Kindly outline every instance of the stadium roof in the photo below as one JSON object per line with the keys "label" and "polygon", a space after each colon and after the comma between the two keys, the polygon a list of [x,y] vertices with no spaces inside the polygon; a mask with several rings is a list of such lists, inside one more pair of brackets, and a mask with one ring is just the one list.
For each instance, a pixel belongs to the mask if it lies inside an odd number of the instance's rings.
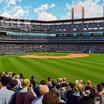
{"label": "stadium roof", "polygon": [[77,19],[69,19],[61,20],[57,20],[45,21],[41,20],[43,21],[39,20],[35,20],[23,19],[9,18],[0,16],[0,20],[5,20],[12,21],[16,21],[27,22],[31,22],[44,23],[53,23],[66,22],[74,22],[87,21],[99,21],[97,20],[101,21],[99,20],[104,20],[104,17],[99,17],[91,18]]}

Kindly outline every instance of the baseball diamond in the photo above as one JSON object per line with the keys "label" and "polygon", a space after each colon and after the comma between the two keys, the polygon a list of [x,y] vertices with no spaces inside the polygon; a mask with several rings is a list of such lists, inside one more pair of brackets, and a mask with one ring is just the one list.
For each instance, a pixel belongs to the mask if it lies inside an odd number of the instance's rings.
{"label": "baseball diamond", "polygon": [[[44,20],[22,19],[16,18],[9,16],[13,12],[15,12],[14,15],[15,16],[26,14],[28,10],[32,11],[32,7],[28,6],[25,11],[25,6],[22,10],[22,6],[16,6],[22,2],[22,0],[6,0],[6,2],[0,0],[0,7],[2,3],[9,2],[7,7],[3,8],[5,11],[0,17],[0,104],[104,104],[104,8],[103,3],[100,5],[100,0],[96,0],[96,2],[93,0],[78,0],[79,4],[73,4],[75,0],[68,0],[72,2],[72,6],[70,10],[71,12],[71,19],[67,19],[57,20],[53,14],[49,13],[48,9],[52,9],[54,6],[57,10],[56,4],[44,4],[39,7],[34,9],[34,11],[37,15],[37,17],[45,16]],[[86,17],[86,9],[91,16],[90,9],[89,4],[95,6],[100,13],[97,12],[98,16],[94,17]],[[79,15],[75,12],[81,12],[81,18],[76,18],[75,14]],[[50,18],[54,18],[54,20],[48,20],[48,15]],[[10,12],[6,11],[6,9],[10,9]],[[59,13],[62,12],[60,7]],[[95,15],[96,10],[93,10],[93,11]],[[52,0],[47,0],[45,1],[49,2]],[[16,10],[12,10],[13,6]],[[69,11],[69,7],[67,7],[65,11],[68,9]],[[66,7],[71,5],[66,4]],[[59,0],[53,0],[54,2]],[[103,6],[101,12],[101,6]],[[32,0],[28,1],[31,2]],[[102,14],[102,16],[99,15]]]}

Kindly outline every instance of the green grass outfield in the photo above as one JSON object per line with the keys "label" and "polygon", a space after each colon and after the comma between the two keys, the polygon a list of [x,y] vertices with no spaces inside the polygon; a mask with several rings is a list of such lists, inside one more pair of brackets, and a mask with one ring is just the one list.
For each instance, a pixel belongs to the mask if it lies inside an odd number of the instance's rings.
{"label": "green grass outfield", "polygon": [[[23,73],[25,77],[30,78],[31,75],[34,75],[37,82],[38,82],[42,79],[48,79],[46,78],[50,76],[54,79],[62,77],[66,77],[68,80],[69,81],[73,81],[81,79],[86,80],[91,80],[96,84],[100,82],[104,81],[104,54],[91,54],[89,57],[85,58],[66,59],[28,59],[20,58],[19,55],[13,56],[0,56],[0,72],[6,71],[7,72],[16,72],[17,74],[22,73]],[[57,56],[66,55],[70,53],[33,53],[31,54],[40,55],[53,55]]]}

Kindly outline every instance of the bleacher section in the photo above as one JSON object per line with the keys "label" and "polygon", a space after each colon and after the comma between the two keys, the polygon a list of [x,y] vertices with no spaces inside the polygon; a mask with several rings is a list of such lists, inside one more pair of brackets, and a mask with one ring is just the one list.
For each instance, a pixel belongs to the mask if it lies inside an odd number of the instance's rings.
{"label": "bleacher section", "polygon": [[81,37],[73,36],[69,37],[59,36],[13,36],[1,35],[0,38],[0,53],[1,55],[12,54],[22,53],[39,52],[73,52],[90,53],[104,53],[104,36],[79,36]]}
{"label": "bleacher section", "polygon": [[[104,53],[104,17],[92,18],[77,19],[71,20],[67,20],[49,21],[40,21],[32,20],[14,19],[4,17],[0,17],[0,53],[1,55],[21,53],[36,52],[72,52],[91,53]],[[50,34],[49,36],[38,36],[20,35],[22,36],[9,34],[7,32],[17,34],[21,33],[26,34],[34,34],[38,33],[43,34]],[[94,35],[86,35],[86,36],[83,34],[92,34]],[[57,34],[56,35],[52,36],[51,36],[51,34]],[[94,34],[95,34],[99,34],[95,36]],[[78,35],[78,34],[82,34],[83,35]]]}

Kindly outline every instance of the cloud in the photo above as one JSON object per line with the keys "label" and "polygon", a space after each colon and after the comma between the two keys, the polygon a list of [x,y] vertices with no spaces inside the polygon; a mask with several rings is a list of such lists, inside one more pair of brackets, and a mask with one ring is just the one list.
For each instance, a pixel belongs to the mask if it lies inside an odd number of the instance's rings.
{"label": "cloud", "polygon": [[[79,1],[75,4],[78,6],[78,5],[82,5],[84,7],[85,11],[85,18],[98,17],[104,16],[103,15],[103,3],[102,5],[100,4],[99,3],[100,0],[95,0],[97,1],[91,0],[87,0],[81,1],[83,0],[76,0]],[[67,4],[66,5],[66,15],[63,17],[66,19],[71,19],[71,9],[73,5]],[[78,9],[80,9],[82,8],[77,8],[77,9],[76,11],[75,9],[75,18],[81,18],[81,12],[77,12],[80,11]],[[73,1],[73,3],[75,3],[74,0]]]}
{"label": "cloud", "polygon": [[28,13],[28,10],[24,8],[23,8],[20,6],[15,6],[12,8],[12,12],[10,8],[5,10],[1,15],[6,17],[13,18],[25,18]]}
{"label": "cloud", "polygon": [[7,0],[9,6],[10,5],[16,5],[16,0]]}
{"label": "cloud", "polygon": [[13,16],[13,17],[18,18],[26,16],[26,15],[28,12],[28,11],[20,6],[18,6],[18,7],[14,9]]}
{"label": "cloud", "polygon": [[66,14],[65,17],[64,15],[62,19],[70,19],[71,17],[71,11],[72,5],[71,5],[67,3],[66,2],[66,6],[65,10]]}
{"label": "cloud", "polygon": [[39,12],[45,11],[49,9],[50,8],[56,7],[55,6],[55,4],[50,4],[52,5],[46,4],[42,4],[42,5],[34,10],[36,13]]}
{"label": "cloud", "polygon": [[38,15],[37,19],[40,20],[57,20],[56,16],[53,15],[53,14],[46,12],[40,12],[42,13],[38,13]]}
{"label": "cloud", "polygon": [[9,15],[8,11],[5,10],[1,15],[2,16],[6,17],[10,17],[10,13]]}
{"label": "cloud", "polygon": [[85,9],[85,17],[98,17],[103,16],[103,6],[99,4],[98,3],[93,1],[94,0],[85,0],[87,1],[83,2],[83,5]]}
{"label": "cloud", "polygon": [[5,0],[0,0],[0,4],[1,3]]}
{"label": "cloud", "polygon": [[21,2],[23,0],[7,0],[9,6],[12,5],[16,5],[17,2]]}
{"label": "cloud", "polygon": [[55,4],[50,4],[52,5],[47,4],[43,4],[39,7],[34,9],[34,11],[37,15],[37,19],[40,20],[57,20],[56,16],[55,16],[51,13],[48,12],[48,9],[55,7]]}
{"label": "cloud", "polygon": [[27,14],[28,16],[29,11],[27,7],[25,7],[17,5],[17,2],[22,2],[22,0],[6,0],[2,2],[6,3],[5,4],[5,5],[0,15],[5,17],[14,18],[26,18]]}
{"label": "cloud", "polygon": [[55,7],[55,4],[51,4],[50,7],[51,8]]}

